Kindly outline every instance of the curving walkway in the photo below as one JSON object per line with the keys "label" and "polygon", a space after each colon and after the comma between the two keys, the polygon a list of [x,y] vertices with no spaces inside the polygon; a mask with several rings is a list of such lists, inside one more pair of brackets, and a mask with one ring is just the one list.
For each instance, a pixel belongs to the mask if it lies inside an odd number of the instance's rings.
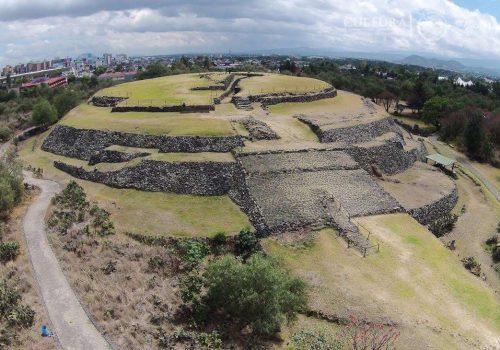
{"label": "curving walkway", "polygon": [[23,221],[23,227],[31,260],[33,266],[35,277],[39,285],[40,291],[54,329],[52,330],[56,335],[62,348],[66,350],[102,350],[111,349],[108,343],[91,322],[70,286],[50,246],[46,236],[44,218],[51,199],[60,190],[60,186],[55,182],[33,178],[31,173],[25,172],[25,182],[41,188],[41,195],[29,206]]}

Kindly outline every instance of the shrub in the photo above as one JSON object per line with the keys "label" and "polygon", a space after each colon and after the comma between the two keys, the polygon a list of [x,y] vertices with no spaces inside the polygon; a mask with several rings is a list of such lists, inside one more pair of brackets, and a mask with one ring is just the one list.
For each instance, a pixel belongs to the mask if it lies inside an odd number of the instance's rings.
{"label": "shrub", "polygon": [[496,246],[493,251],[492,254],[492,258],[494,262],[500,262],[500,247],[498,246]]}
{"label": "shrub", "polygon": [[6,281],[0,281],[0,316],[7,316],[9,313],[15,306],[21,298],[21,295],[13,288],[7,285]]}
{"label": "shrub", "polygon": [[117,262],[115,261],[108,261],[106,265],[100,269],[105,273],[103,274],[109,275],[112,273],[116,272],[117,269],[116,268]]}
{"label": "shrub", "polygon": [[472,273],[477,276],[480,276],[481,270],[481,266],[476,260],[474,257],[466,257],[461,260],[463,264],[464,267]]}
{"label": "shrub", "polygon": [[209,254],[210,250],[208,246],[205,242],[189,239],[187,240],[183,240],[178,243],[178,248],[181,258],[188,268],[193,268],[197,266],[205,256]]}
{"label": "shrub", "polygon": [[33,107],[32,120],[35,125],[49,125],[55,123],[57,120],[57,111],[55,107],[51,105],[49,101],[45,99],[40,99]]}
{"label": "shrub", "polygon": [[72,180],[71,180],[63,191],[58,195],[53,198],[53,203],[63,209],[84,210],[88,208],[89,204],[87,200],[85,191],[79,184]]}
{"label": "shrub", "polygon": [[32,326],[34,321],[35,312],[29,306],[25,305],[18,304],[9,314],[7,317],[9,325],[17,327],[28,328]]}
{"label": "shrub", "polygon": [[20,248],[18,243],[14,241],[9,241],[11,242],[4,242],[0,243],[0,260],[1,262],[5,262],[13,260],[19,255],[19,250]]}
{"label": "shrub", "polygon": [[292,340],[291,338],[295,350],[339,350],[343,349],[342,343],[339,341],[321,331],[317,331],[301,330],[293,335]]}
{"label": "shrub", "polygon": [[285,320],[294,320],[297,313],[305,309],[306,305],[306,284],[300,279],[293,276],[279,265],[276,260],[258,254],[251,257],[244,264],[240,259],[228,255],[211,262],[203,275],[204,285],[207,293],[201,297],[202,305],[206,305],[207,315],[213,314],[217,311],[226,315],[237,325],[242,328],[248,326],[257,334],[269,336],[275,334]]}
{"label": "shrub", "polygon": [[434,221],[429,224],[429,230],[438,238],[453,230],[455,226],[456,221],[458,220],[458,216],[454,214],[449,213],[447,214],[446,214],[440,218]]}
{"label": "shrub", "polygon": [[162,257],[158,255],[156,255],[148,259],[148,267],[150,271],[155,271],[164,269],[167,265],[167,261]]}
{"label": "shrub", "polygon": [[258,240],[254,233],[249,228],[245,228],[239,232],[240,233],[236,236],[235,243],[235,254],[246,257],[249,256],[258,250]]}
{"label": "shrub", "polygon": [[216,233],[213,238],[213,241],[215,245],[220,246],[225,245],[227,241],[227,237],[225,232],[224,231],[220,231]]}
{"label": "shrub", "polygon": [[0,214],[5,213],[11,210],[14,206],[19,203],[22,198],[23,192],[23,187],[21,170],[17,163],[13,162],[8,163],[0,162]]}
{"label": "shrub", "polygon": [[9,140],[12,135],[12,130],[6,127],[1,127],[0,130],[0,141],[4,142],[8,140]]}

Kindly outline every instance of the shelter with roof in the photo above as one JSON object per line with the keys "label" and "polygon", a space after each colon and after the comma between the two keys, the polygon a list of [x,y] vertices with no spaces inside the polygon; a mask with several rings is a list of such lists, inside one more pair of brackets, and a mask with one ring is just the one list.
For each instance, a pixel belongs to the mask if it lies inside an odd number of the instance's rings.
{"label": "shelter with roof", "polygon": [[456,162],[456,160],[444,156],[438,153],[434,153],[436,154],[427,155],[426,158],[426,162],[430,161],[439,166],[445,169],[449,170],[453,172]]}

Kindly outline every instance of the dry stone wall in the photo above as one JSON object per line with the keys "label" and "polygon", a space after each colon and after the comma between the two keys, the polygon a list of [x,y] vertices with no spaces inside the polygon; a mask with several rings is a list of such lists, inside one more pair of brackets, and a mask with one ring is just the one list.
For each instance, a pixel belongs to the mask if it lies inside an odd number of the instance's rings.
{"label": "dry stone wall", "polygon": [[87,129],[77,129],[72,127],[61,125],[57,125],[45,140],[42,146],[43,150],[56,154],[88,161],[94,155],[113,145],[118,145],[130,147],[159,149],[162,152],[184,152],[188,153],[205,152],[229,152],[233,149],[244,145],[242,136],[230,136],[212,137],[190,136],[146,135],[113,131],[107,131]]}
{"label": "dry stone wall", "polygon": [[168,112],[191,113],[207,113],[215,110],[215,106],[212,104],[208,105],[185,105],[163,106],[116,106],[112,108],[111,112],[138,112],[157,113]]}
{"label": "dry stone wall", "polygon": [[127,99],[127,97],[123,97],[103,96],[96,96],[92,97],[91,102],[94,106],[99,107],[114,107],[119,103]]}
{"label": "dry stone wall", "polygon": [[102,171],[89,171],[83,168],[60,162],[54,162],[55,167],[77,178],[107,185],[116,188],[132,188],[145,191],[158,192],[169,192],[181,194],[206,195],[223,195],[229,192],[235,167],[235,163],[225,162],[165,162],[150,160],[143,160],[136,166],[128,167],[115,171],[106,172]]}
{"label": "dry stone wall", "polygon": [[249,133],[249,139],[253,141],[254,140],[273,140],[281,138],[276,133],[265,123],[252,117],[239,120],[240,123],[246,128]]}
{"label": "dry stone wall", "polygon": [[296,118],[308,125],[311,129],[318,137],[322,143],[335,142],[344,142],[350,144],[365,142],[387,133],[392,132],[399,134],[401,134],[401,130],[399,128],[391,118],[385,118],[364,124],[360,124],[342,128],[333,128],[329,129],[323,128],[312,119],[304,115],[298,115]]}
{"label": "dry stone wall", "polygon": [[368,147],[363,147],[359,146],[346,148],[345,151],[347,153],[355,160],[359,163],[361,167],[370,173],[372,172],[372,166],[375,165],[386,174],[394,174],[402,172],[412,166],[415,161],[424,161],[426,153],[425,146],[421,143],[419,148],[416,148],[409,151],[406,151],[400,142],[389,142],[391,141]]}
{"label": "dry stone wall", "polygon": [[150,153],[144,152],[137,152],[129,153],[111,150],[103,150],[93,155],[89,160],[89,165],[95,165],[101,163],[120,163],[129,161],[136,158],[145,157],[150,155]]}
{"label": "dry stone wall", "polygon": [[247,98],[252,102],[260,102],[264,106],[273,105],[281,103],[300,102],[311,102],[323,99],[330,98],[337,96],[337,91],[334,87],[329,87],[319,92],[303,93],[276,93],[268,94],[252,95]]}
{"label": "dry stone wall", "polygon": [[458,199],[458,194],[456,186],[450,193],[444,196],[438,200],[422,207],[408,210],[408,213],[417,220],[420,224],[426,225],[450,212],[454,208],[457,203]]}

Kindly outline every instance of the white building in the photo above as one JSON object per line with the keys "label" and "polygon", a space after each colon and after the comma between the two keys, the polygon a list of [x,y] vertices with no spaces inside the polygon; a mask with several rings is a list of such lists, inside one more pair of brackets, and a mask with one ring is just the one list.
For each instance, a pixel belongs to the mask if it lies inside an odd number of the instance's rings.
{"label": "white building", "polygon": [[467,81],[465,81],[460,77],[454,81],[455,84],[460,86],[465,87],[473,86],[474,84],[471,80]]}

